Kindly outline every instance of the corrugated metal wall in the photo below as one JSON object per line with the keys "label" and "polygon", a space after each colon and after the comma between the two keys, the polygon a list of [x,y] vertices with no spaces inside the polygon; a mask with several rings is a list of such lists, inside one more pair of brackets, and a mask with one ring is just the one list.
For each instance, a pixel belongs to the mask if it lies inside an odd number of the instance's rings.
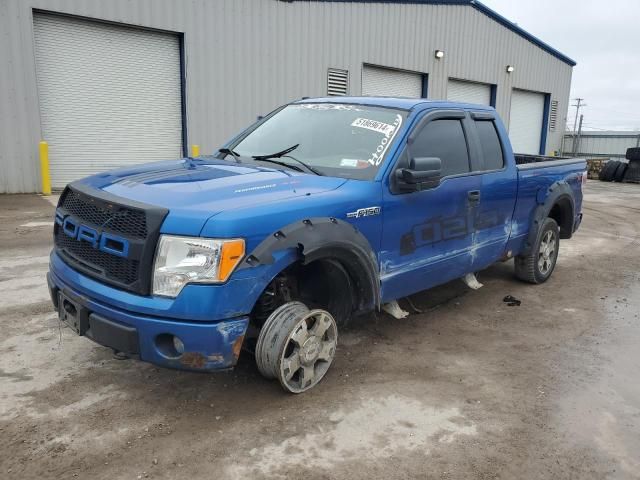
{"label": "corrugated metal wall", "polygon": [[[368,63],[429,74],[429,98],[445,98],[448,77],[497,84],[496,108],[508,125],[511,89],[516,88],[552,93],[552,100],[559,100],[559,125],[563,125],[568,103],[572,67],[542,50],[470,6],[374,3],[282,2],[275,0],[109,0],[1,0],[0,5],[0,150],[0,192],[30,192],[39,190],[37,143],[41,136],[33,36],[33,9],[38,9],[184,33],[187,77],[187,122],[189,143],[201,144],[203,152],[209,152],[256,117],[283,103],[300,97],[326,95],[327,67],[347,68],[350,73],[350,94],[360,94],[362,63]],[[547,151],[559,149],[562,131],[548,134]],[[436,60],[433,54],[436,49],[445,51],[444,59]],[[513,74],[507,74],[505,68],[508,64],[516,66]]]}
{"label": "corrugated metal wall", "polygon": [[[575,156],[582,157],[595,157],[624,158],[627,149],[638,146],[640,138],[640,132],[621,132],[612,131],[610,132],[583,132],[580,137],[579,142],[578,149]],[[569,134],[565,136],[564,151],[565,155],[571,155],[573,150],[573,135]]]}

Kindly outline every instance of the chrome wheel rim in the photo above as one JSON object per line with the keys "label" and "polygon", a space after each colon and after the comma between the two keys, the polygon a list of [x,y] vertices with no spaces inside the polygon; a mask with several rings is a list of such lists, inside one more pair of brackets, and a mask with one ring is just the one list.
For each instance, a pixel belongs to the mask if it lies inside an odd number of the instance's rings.
{"label": "chrome wheel rim", "polygon": [[280,356],[278,377],[284,388],[294,393],[300,393],[313,387],[324,377],[334,359],[337,345],[337,328],[335,320],[327,311],[318,309],[311,311],[302,318],[289,333],[282,349]]}
{"label": "chrome wheel rim", "polygon": [[551,231],[547,231],[544,235],[539,246],[538,257],[538,268],[541,274],[546,275],[550,272],[554,265],[557,254],[557,249],[556,245],[557,241],[555,232]]}

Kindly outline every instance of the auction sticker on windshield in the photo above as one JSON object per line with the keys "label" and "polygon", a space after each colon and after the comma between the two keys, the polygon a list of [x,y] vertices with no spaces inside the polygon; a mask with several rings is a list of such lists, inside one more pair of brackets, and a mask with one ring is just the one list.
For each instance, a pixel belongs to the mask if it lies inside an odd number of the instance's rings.
{"label": "auction sticker on windshield", "polygon": [[377,132],[382,134],[388,136],[392,133],[395,127],[392,125],[378,121],[364,118],[356,118],[351,125],[355,127],[363,128]]}
{"label": "auction sticker on windshield", "polygon": [[403,119],[401,115],[396,115],[396,120],[391,124],[363,118],[357,118],[351,125],[374,131],[382,134],[383,136],[376,148],[368,160],[369,164],[377,166],[380,165],[388,148],[399,129],[402,123]]}

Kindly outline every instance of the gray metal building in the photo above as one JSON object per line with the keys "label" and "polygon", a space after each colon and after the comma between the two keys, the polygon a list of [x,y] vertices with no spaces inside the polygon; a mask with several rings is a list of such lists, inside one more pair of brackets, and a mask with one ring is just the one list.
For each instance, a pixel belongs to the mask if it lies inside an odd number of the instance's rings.
{"label": "gray metal building", "polygon": [[609,158],[616,158],[620,159],[625,158],[627,148],[640,147],[640,131],[583,131],[578,138],[575,153],[573,153],[574,139],[574,132],[566,133],[563,148],[565,155],[573,155],[577,157],[598,158],[598,157]]}
{"label": "gray metal building", "polygon": [[189,144],[199,144],[204,154],[212,151],[242,127],[281,104],[305,96],[343,95],[392,95],[461,100],[494,105],[509,128],[515,149],[524,153],[549,153],[559,149],[568,105],[572,68],[576,63],[475,0],[351,1],[255,0],[0,0],[0,192],[35,192],[41,189],[37,142],[45,139],[50,145],[50,170],[54,189],[76,178],[113,167],[159,159],[177,158],[187,153]]}

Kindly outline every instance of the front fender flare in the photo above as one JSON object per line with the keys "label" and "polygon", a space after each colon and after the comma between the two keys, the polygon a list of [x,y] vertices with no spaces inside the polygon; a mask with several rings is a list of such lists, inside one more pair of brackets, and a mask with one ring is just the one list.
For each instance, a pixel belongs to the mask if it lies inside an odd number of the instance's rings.
{"label": "front fender flare", "polygon": [[305,265],[321,258],[333,258],[339,260],[353,279],[358,291],[358,303],[356,309],[360,311],[372,310],[380,307],[380,285],[377,258],[365,236],[352,225],[347,222],[331,217],[315,217],[295,222],[280,229],[263,240],[243,261],[238,269],[253,268],[263,265],[270,265],[274,263],[273,253],[294,248],[298,253],[294,260],[301,260]]}

